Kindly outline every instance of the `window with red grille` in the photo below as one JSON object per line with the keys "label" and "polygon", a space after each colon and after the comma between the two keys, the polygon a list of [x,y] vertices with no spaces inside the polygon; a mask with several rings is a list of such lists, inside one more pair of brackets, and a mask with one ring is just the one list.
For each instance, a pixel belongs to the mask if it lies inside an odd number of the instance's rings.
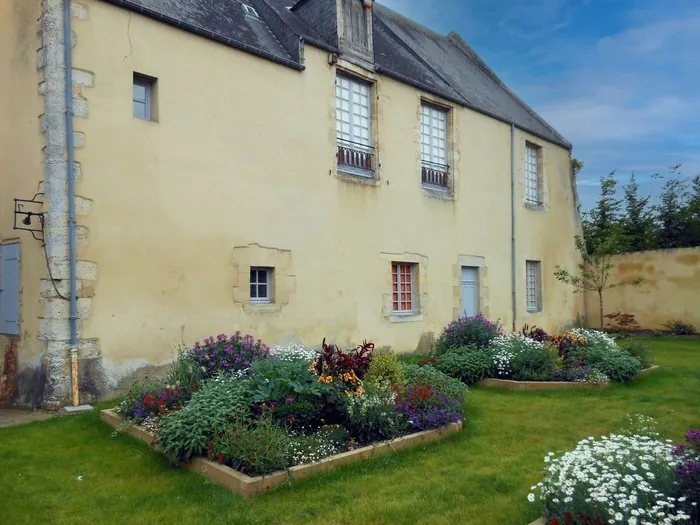
{"label": "window with red grille", "polygon": [[412,313],[414,309],[415,264],[409,263],[392,263],[392,273],[393,311],[396,313]]}

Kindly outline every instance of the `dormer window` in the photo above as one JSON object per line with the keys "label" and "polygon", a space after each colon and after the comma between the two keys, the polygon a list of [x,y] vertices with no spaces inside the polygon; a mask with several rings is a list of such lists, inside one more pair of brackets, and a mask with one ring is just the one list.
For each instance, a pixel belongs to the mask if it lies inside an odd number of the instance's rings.
{"label": "dormer window", "polygon": [[246,4],[242,4],[243,9],[246,15],[259,19],[259,16],[257,12],[253,7]]}

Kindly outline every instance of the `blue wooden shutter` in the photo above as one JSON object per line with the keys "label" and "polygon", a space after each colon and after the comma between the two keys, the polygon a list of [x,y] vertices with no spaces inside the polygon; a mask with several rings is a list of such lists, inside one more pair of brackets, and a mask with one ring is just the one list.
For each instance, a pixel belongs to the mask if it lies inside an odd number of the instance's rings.
{"label": "blue wooden shutter", "polygon": [[20,256],[19,243],[0,245],[0,333],[10,335],[19,335],[20,331],[19,320],[19,304],[20,300],[19,289],[19,260]]}

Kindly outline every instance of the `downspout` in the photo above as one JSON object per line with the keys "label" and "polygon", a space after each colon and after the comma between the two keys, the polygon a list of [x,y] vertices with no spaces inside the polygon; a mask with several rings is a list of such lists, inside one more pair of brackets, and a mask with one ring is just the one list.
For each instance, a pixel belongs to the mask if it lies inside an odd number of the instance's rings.
{"label": "downspout", "polygon": [[71,373],[72,389],[72,406],[78,406],[79,402],[78,375],[78,359],[76,269],[76,238],[74,150],[72,79],[72,39],[71,16],[71,0],[63,0],[64,14],[64,56],[65,78],[65,108],[67,156],[68,221],[69,235],[69,304]]}
{"label": "downspout", "polygon": [[511,255],[512,259],[511,263],[512,271],[511,279],[512,291],[512,330],[516,331],[517,311],[516,264],[516,239],[515,200],[515,125],[511,123]]}

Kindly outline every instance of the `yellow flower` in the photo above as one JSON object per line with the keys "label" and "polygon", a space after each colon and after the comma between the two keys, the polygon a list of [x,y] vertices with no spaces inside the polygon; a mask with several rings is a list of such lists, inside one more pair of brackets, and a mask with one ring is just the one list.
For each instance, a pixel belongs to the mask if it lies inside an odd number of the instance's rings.
{"label": "yellow flower", "polygon": [[333,379],[332,376],[328,376],[326,379],[326,383],[332,383]]}
{"label": "yellow flower", "polygon": [[319,376],[318,381],[319,382],[324,382],[325,380],[323,376]]}

